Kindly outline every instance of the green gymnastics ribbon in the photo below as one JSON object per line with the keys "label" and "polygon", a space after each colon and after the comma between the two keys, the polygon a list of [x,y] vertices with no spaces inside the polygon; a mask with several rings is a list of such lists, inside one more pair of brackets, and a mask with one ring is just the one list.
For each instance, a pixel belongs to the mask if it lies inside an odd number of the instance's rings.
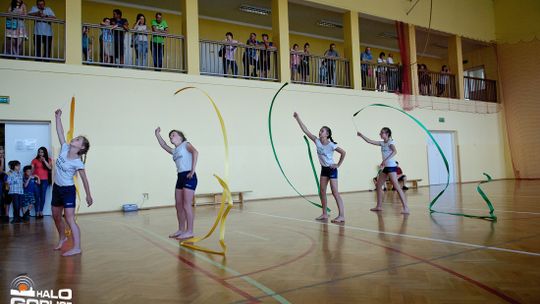
{"label": "green gymnastics ribbon", "polygon": [[[277,155],[276,150],[274,144],[272,130],[272,112],[275,101],[280,92],[289,84],[286,81],[276,93],[273,97],[270,106],[268,116],[268,128],[270,141],[274,157],[277,164],[283,176],[287,182],[296,193],[307,201],[313,205],[322,209],[322,205],[309,200],[306,196],[299,192],[290,180],[286,175]],[[313,162],[312,156],[311,155],[311,151],[309,147],[309,143],[305,137],[305,140],[308,146],[308,151],[309,157],[315,178],[317,181],[317,176]],[[327,206],[327,211],[331,211],[330,210]],[[318,180],[317,182],[318,187],[319,189]]]}
{"label": "green gymnastics ribbon", "polygon": [[318,193],[320,193],[320,186],[318,177],[316,171],[315,166],[313,160],[312,154],[309,142],[307,136],[304,135],[303,137],[307,147],[308,155],[310,163],[313,173],[316,185],[317,185]]}
{"label": "green gymnastics ribbon", "polygon": [[449,183],[450,173],[448,161],[443,152],[440,146],[433,136],[431,132],[427,129],[425,125],[416,118],[401,109],[389,105],[383,104],[371,104],[362,108],[353,114],[353,123],[355,118],[360,112],[369,107],[382,107],[389,108],[395,110],[404,114],[415,122],[419,126],[425,131],[428,136],[434,143],[444,162],[447,173],[447,178],[445,187],[441,190],[429,204],[429,211],[432,212],[460,216],[496,221],[498,219],[494,214],[494,209],[492,204],[480,187],[480,184],[486,183],[491,181],[491,177],[485,173],[483,174],[488,177],[488,180],[480,183],[477,188],[478,193],[480,194],[486,203],[490,211],[488,216],[483,216],[473,215],[462,213],[455,213],[438,211],[433,208],[437,201],[447,189],[449,187]]}

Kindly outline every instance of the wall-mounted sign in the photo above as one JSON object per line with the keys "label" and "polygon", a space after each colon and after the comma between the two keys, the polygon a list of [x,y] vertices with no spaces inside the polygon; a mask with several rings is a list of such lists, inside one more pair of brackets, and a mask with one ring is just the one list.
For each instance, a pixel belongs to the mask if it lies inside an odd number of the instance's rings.
{"label": "wall-mounted sign", "polygon": [[445,118],[443,117],[439,117],[438,121],[441,123],[444,123],[445,122]]}
{"label": "wall-mounted sign", "polygon": [[9,96],[0,96],[0,104],[8,104],[10,103],[10,99]]}

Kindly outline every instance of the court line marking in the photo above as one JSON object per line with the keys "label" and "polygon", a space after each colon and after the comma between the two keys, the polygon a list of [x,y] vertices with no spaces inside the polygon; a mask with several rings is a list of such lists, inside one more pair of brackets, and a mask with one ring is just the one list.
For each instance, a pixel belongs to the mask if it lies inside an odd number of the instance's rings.
{"label": "court line marking", "polygon": [[[214,261],[206,256],[195,251],[187,248],[185,248],[179,245],[178,241],[174,241],[168,238],[166,238],[155,232],[151,230],[129,224],[97,219],[86,219],[89,221],[99,222],[103,222],[122,225],[126,227],[134,229],[139,230],[148,234],[152,235],[158,239],[174,247],[190,253],[198,258],[207,262],[220,269],[228,272],[235,276],[239,276],[243,274],[228,267]],[[273,298],[277,301],[282,304],[292,304],[282,296],[271,289],[248,276],[241,276],[240,278],[248,283],[253,286],[264,292],[268,296]]]}
{"label": "court line marking", "polygon": [[[344,235],[344,237],[367,243],[408,257],[417,261],[393,266],[366,272],[320,282],[280,291],[280,294],[284,294],[318,286],[329,284],[370,275],[385,271],[423,264],[427,264],[462,279],[487,291],[505,300],[510,303],[518,303],[520,302],[499,291],[469,277],[441,265],[434,263],[434,261],[440,260],[466,253],[483,250],[480,248],[469,249],[429,259],[418,257],[389,246],[378,244],[374,242],[351,236]],[[503,244],[513,242],[517,240],[511,240],[511,241],[500,243]],[[259,300],[269,296],[267,294],[266,296],[258,297]],[[237,303],[245,303],[245,301],[238,301]],[[311,228],[302,227],[309,230]],[[327,235],[331,231],[326,231]],[[521,238],[526,239],[531,237]]]}
{"label": "court line marking", "polygon": [[238,211],[242,212],[260,215],[264,216],[298,221],[301,222],[306,222],[313,223],[321,225],[325,225],[339,227],[343,227],[348,229],[362,231],[371,233],[382,234],[427,241],[436,242],[455,245],[467,247],[477,248],[497,251],[513,253],[540,257],[540,253],[510,249],[491,246],[481,245],[469,243],[447,240],[413,235],[389,232],[353,226],[345,225],[341,225],[317,222],[317,221],[301,219],[258,212],[250,211]]}

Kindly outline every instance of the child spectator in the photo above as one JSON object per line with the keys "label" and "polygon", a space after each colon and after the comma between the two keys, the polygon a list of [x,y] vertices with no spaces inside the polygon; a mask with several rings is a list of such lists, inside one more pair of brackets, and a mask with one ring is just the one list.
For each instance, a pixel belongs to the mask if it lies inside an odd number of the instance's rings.
{"label": "child spectator", "polygon": [[21,206],[23,214],[23,218],[22,218],[24,222],[28,222],[30,215],[30,211],[36,203],[37,189],[36,183],[38,185],[40,180],[38,176],[34,175],[32,171],[32,166],[25,166],[23,169],[24,175],[23,179],[24,185],[24,194]]}
{"label": "child spectator", "polygon": [[19,161],[13,160],[8,163],[10,170],[7,177],[7,182],[9,185],[9,191],[8,193],[13,204],[13,219],[11,223],[18,223],[22,222],[20,215],[20,211],[22,200],[24,194],[23,179],[22,173],[20,171],[20,167],[21,165]]}

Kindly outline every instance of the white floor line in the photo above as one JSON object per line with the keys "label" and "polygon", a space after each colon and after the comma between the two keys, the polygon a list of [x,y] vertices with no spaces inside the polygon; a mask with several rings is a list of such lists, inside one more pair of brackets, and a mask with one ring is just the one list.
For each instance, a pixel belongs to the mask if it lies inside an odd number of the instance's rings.
{"label": "white floor line", "polygon": [[449,244],[467,247],[478,248],[497,251],[513,253],[540,257],[540,253],[509,249],[468,243],[448,240],[425,237],[406,234],[395,233],[376,230],[352,226],[344,225],[340,225],[328,223],[321,223],[316,221],[276,215],[263,213],[259,212],[249,211],[241,211],[239,212],[255,214],[264,216],[310,223],[340,227],[344,227],[348,229],[362,231],[371,233],[382,234],[427,241]]}

